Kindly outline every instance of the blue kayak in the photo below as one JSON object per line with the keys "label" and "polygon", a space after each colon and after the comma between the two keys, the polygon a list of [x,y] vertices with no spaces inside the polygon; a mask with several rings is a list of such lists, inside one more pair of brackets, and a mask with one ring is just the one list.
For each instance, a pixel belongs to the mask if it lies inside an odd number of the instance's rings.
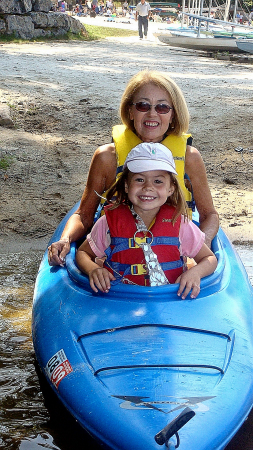
{"label": "blue kayak", "polygon": [[[218,266],[213,274],[201,280],[201,290],[197,299],[181,300],[177,295],[178,285],[151,287],[118,284],[112,287],[108,294],[92,293],[88,279],[75,265],[75,244],[67,256],[65,267],[50,267],[45,253],[37,277],[34,296],[32,329],[35,352],[39,364],[50,385],[70,413],[99,443],[112,450],[157,450],[161,449],[198,450],[223,450],[246,419],[252,407],[253,398],[253,291],[243,264],[221,228],[213,241],[213,249],[218,259]],[[50,242],[58,240],[68,218],[75,210],[76,205],[58,227]]]}

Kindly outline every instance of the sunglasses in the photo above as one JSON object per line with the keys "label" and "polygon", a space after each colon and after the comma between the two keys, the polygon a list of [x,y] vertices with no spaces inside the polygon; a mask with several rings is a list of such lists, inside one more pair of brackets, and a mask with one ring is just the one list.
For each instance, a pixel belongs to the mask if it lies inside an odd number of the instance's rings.
{"label": "sunglasses", "polygon": [[137,111],[142,112],[147,112],[152,108],[150,107],[154,106],[155,110],[158,114],[166,114],[170,112],[173,108],[170,106],[166,104],[161,103],[156,105],[152,105],[147,102],[139,101],[141,102],[133,103],[131,104],[134,105]]}

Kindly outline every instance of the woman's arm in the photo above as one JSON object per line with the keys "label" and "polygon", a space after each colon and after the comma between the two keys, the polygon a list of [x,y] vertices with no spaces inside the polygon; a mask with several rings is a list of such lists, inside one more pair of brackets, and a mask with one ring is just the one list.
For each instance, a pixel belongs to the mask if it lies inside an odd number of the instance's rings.
{"label": "woman's arm", "polygon": [[90,285],[94,292],[98,293],[98,289],[99,290],[105,293],[108,293],[111,286],[110,281],[115,279],[112,273],[110,273],[107,269],[102,267],[95,262],[96,255],[92,250],[87,240],[85,240],[79,248],[76,254],[76,261],[80,269],[89,276]]}
{"label": "woman's arm", "polygon": [[219,217],[217,212],[214,207],[210,189],[208,185],[207,177],[204,163],[199,151],[195,148],[187,145],[185,164],[185,171],[189,177],[192,185],[196,206],[199,213],[200,228],[206,235],[205,242],[210,249],[212,240],[218,231],[219,225]]}
{"label": "woman's arm", "polygon": [[85,235],[92,225],[96,210],[100,201],[99,195],[101,195],[108,189],[115,179],[117,165],[116,161],[115,148],[114,144],[106,144],[96,150],[93,156],[90,167],[86,186],[82,196],[80,205],[77,211],[71,216],[66,225],[59,241],[51,244],[48,249],[48,259],[50,265],[63,265],[66,255],[69,251],[70,247],[70,243],[79,239]]}
{"label": "woman's arm", "polygon": [[217,259],[213,253],[206,244],[203,244],[200,250],[194,258],[197,264],[182,274],[176,281],[176,283],[180,283],[179,289],[177,294],[183,298],[184,300],[192,289],[190,298],[196,298],[200,291],[200,282],[201,278],[209,275],[214,272],[217,266]]}

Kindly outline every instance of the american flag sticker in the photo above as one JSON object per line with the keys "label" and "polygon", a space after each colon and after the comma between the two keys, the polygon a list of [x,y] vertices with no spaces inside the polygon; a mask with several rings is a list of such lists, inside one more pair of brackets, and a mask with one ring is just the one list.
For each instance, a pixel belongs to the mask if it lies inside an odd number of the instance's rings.
{"label": "american flag sticker", "polygon": [[62,380],[69,374],[73,371],[72,367],[66,356],[66,355],[63,349],[60,349],[56,354],[51,357],[47,364],[45,368],[45,371],[48,377],[51,381],[53,385],[57,388]]}

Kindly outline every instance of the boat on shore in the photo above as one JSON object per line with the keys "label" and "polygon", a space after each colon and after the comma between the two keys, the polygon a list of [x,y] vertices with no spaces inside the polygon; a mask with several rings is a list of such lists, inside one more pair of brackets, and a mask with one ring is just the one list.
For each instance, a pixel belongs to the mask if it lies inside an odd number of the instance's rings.
{"label": "boat on shore", "polygon": [[226,38],[216,38],[208,36],[204,37],[192,36],[174,36],[167,34],[163,33],[158,36],[158,39],[163,43],[171,46],[203,51],[214,52],[224,52],[241,53],[242,51],[236,44],[236,39]]}
{"label": "boat on shore", "polygon": [[[179,31],[172,31],[169,33],[173,36],[177,36],[192,37],[194,38],[198,36],[197,35],[198,31],[196,29],[194,30],[186,30],[182,31],[178,30]],[[200,37],[205,38],[212,36],[210,32],[201,31],[200,33]]]}
{"label": "boat on shore", "polygon": [[[35,287],[33,307],[32,330],[35,353],[39,365],[49,384],[59,399],[80,425],[86,429],[97,441],[110,450],[155,450],[161,449],[200,450],[223,450],[246,419],[251,409],[253,400],[253,290],[239,257],[221,228],[211,246],[218,259],[218,266],[213,274],[201,280],[201,291],[196,299],[181,300],[177,295],[178,285],[174,284],[156,287],[117,284],[111,288],[109,294],[95,293],[91,290],[87,276],[81,273],[75,262],[76,244],[71,245],[71,252],[66,256],[66,267],[50,267],[45,253],[39,269]],[[60,224],[50,242],[58,240],[69,216],[76,210],[77,204]]]}
{"label": "boat on shore", "polygon": [[[233,22],[229,22],[226,20],[221,20],[203,16],[201,12],[198,14],[182,12],[183,17],[185,15],[193,19],[198,21],[198,26],[196,29],[197,32],[193,34],[192,32],[186,35],[186,31],[178,32],[177,35],[171,33],[165,33],[157,35],[159,40],[164,43],[171,46],[203,51],[214,52],[224,52],[241,53],[242,51],[240,47],[236,43],[236,36],[232,33],[242,33],[247,35],[252,32],[252,27],[243,25],[238,25],[238,23]],[[210,31],[206,30],[206,35],[203,37],[203,29],[202,27],[204,22],[207,24],[213,24],[216,28],[210,37]],[[232,28],[230,32],[219,29],[216,27],[224,27],[224,26]],[[201,4],[200,11],[202,11],[203,4],[203,0],[201,0]],[[220,35],[225,32],[225,35]]]}
{"label": "boat on shore", "polygon": [[241,37],[248,38],[253,38],[253,31],[247,31],[243,30],[239,31],[235,30],[231,31],[226,30],[222,31],[215,31],[212,33],[215,38],[222,38],[226,37],[237,38]]}
{"label": "boat on shore", "polygon": [[253,54],[253,39],[240,38],[242,39],[236,39],[236,44],[239,50],[241,50],[241,51]]}

